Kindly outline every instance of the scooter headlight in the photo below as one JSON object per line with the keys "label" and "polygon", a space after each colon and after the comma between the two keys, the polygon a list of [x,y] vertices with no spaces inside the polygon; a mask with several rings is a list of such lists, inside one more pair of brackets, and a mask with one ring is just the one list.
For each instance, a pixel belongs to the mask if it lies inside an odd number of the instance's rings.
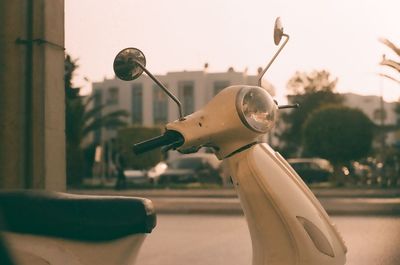
{"label": "scooter headlight", "polygon": [[245,126],[254,131],[261,133],[266,133],[273,127],[275,120],[277,109],[277,105],[267,91],[260,87],[254,87],[248,86],[242,88],[238,93],[236,101],[236,105],[237,111],[241,120]]}

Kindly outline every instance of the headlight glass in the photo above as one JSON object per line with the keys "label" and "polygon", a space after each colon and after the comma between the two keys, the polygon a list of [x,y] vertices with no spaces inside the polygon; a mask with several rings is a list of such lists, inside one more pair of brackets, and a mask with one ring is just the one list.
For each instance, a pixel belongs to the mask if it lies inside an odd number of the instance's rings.
{"label": "headlight glass", "polygon": [[275,120],[277,110],[277,106],[268,92],[264,89],[260,87],[255,87],[247,86],[249,87],[244,87],[239,91],[236,102],[236,107],[240,118],[243,123],[249,128],[254,131],[261,133],[266,133],[273,127]]}

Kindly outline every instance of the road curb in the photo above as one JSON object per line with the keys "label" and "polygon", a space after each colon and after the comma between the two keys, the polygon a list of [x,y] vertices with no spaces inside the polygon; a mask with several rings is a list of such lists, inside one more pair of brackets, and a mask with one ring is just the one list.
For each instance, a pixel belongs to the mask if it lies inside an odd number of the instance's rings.
{"label": "road curb", "polygon": [[[153,203],[158,214],[213,214],[236,215],[243,215],[239,200],[233,190],[224,190],[223,192],[207,191],[199,191],[192,193],[188,191],[180,191],[172,190],[152,192],[132,190],[116,191],[108,190],[79,190],[72,193],[99,195],[127,196],[144,197],[149,198]],[[387,196],[377,197],[381,193],[375,192],[371,192],[365,197],[344,196],[334,191],[325,191],[325,193],[315,193],[317,197],[329,215],[381,215],[400,216],[400,197],[392,197],[394,193],[386,194]]]}
{"label": "road curb", "polygon": [[[244,215],[238,199],[214,199],[208,200],[191,198],[193,199],[187,199],[177,198],[173,199],[169,198],[153,198],[152,200],[157,213],[162,214],[212,214],[235,215]],[[331,215],[381,215],[400,216],[400,199],[379,199],[359,198],[355,199],[349,198],[323,198],[319,200],[327,212]]]}
{"label": "road curb", "polygon": [[[221,189],[142,189],[128,189],[124,190],[102,189],[84,189],[68,190],[72,193],[89,194],[133,196],[151,198],[161,197],[204,198],[237,198],[236,191],[232,188],[223,188]],[[325,197],[346,198],[400,198],[400,189],[372,189],[350,188],[334,188],[330,189],[326,188],[311,188],[312,192],[319,198]]]}

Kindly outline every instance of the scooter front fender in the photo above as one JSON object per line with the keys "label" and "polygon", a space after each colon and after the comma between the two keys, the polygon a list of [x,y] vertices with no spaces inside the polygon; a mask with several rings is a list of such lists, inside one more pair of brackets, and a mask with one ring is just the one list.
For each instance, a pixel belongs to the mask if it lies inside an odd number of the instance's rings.
{"label": "scooter front fender", "polygon": [[322,206],[299,176],[280,154],[276,152],[267,144],[258,144],[227,159],[235,187],[237,191],[247,220],[253,247],[253,265],[322,265],[338,265],[345,264],[347,250],[343,240]]}

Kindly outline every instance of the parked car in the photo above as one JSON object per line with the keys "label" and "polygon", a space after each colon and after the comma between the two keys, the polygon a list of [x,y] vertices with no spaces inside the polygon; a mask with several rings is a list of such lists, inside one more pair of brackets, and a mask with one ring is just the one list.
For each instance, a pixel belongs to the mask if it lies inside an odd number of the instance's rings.
{"label": "parked car", "polygon": [[317,182],[324,182],[329,180],[329,178],[333,173],[333,167],[328,160],[320,158],[295,158],[293,159],[287,159],[288,162],[304,181],[308,183]]}
{"label": "parked car", "polygon": [[128,184],[145,184],[150,182],[145,170],[134,170],[130,169],[128,170],[124,170],[124,173],[127,185]]}
{"label": "parked car", "polygon": [[159,176],[165,172],[168,167],[167,163],[163,161],[162,161],[158,163],[158,164],[147,171],[147,175],[150,180],[150,182],[155,182],[157,179],[158,181]]}
{"label": "parked car", "polygon": [[351,163],[351,164],[352,177],[355,184],[361,184],[361,185],[374,183],[374,181],[373,177],[374,173],[371,166],[366,164],[364,164],[358,161],[355,161]]}
{"label": "parked car", "polygon": [[163,184],[164,183],[184,183],[199,182],[216,183],[220,184],[222,181],[220,174],[221,168],[221,162],[213,154],[203,153],[197,153],[195,154],[189,154],[180,156],[174,159],[159,163],[154,167],[148,171],[148,177],[155,183]]}

